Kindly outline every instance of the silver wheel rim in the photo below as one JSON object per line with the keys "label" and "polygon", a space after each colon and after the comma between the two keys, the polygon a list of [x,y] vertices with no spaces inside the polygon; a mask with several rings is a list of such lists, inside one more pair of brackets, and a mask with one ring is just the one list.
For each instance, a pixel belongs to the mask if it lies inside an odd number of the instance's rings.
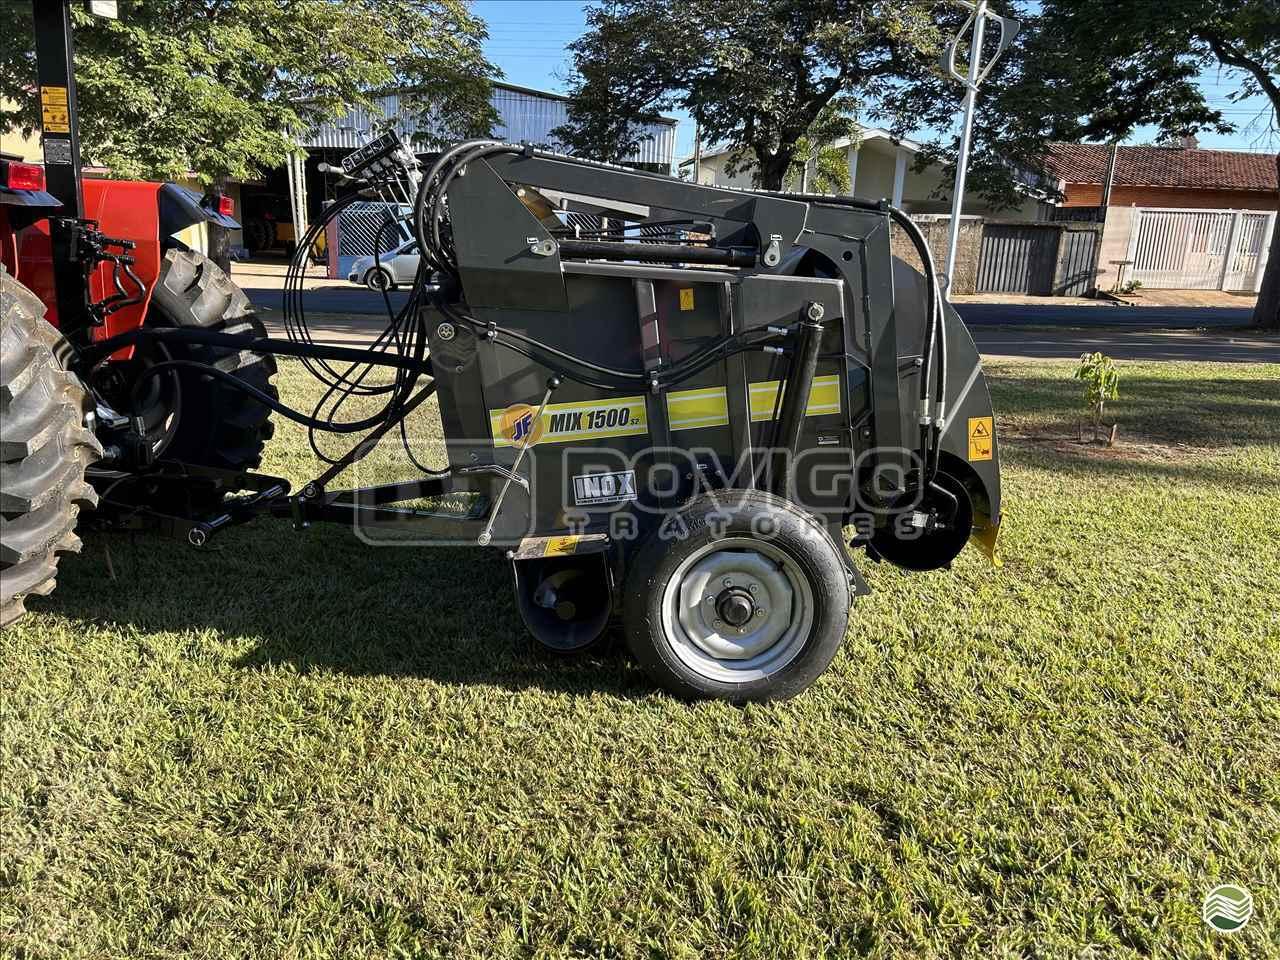
{"label": "silver wheel rim", "polygon": [[[798,657],[812,630],[814,618],[813,590],[794,558],[771,542],[732,536],[703,546],[684,559],[668,581],[662,596],[662,626],[671,649],[686,667],[709,680],[738,683],[765,678],[783,669]],[[726,591],[751,598],[752,615],[741,627],[726,620],[721,613]]]}

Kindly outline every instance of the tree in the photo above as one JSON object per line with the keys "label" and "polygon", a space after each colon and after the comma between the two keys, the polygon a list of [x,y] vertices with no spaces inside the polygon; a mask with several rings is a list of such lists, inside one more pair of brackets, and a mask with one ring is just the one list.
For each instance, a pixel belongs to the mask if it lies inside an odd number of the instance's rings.
{"label": "tree", "polygon": [[[372,108],[378,91],[408,85],[408,107],[430,121],[433,133],[426,142],[488,133],[495,118],[489,99],[489,78],[495,71],[480,52],[486,28],[460,0],[125,0],[117,22],[90,16],[74,4],[77,83],[84,162],[105,166],[118,178],[177,178],[192,170],[202,181],[250,178],[282,163],[297,137],[354,104]],[[0,95],[12,109],[0,109],[0,129],[38,127],[39,115],[35,85],[34,46],[29,3],[8,5],[0,45]]]}
{"label": "tree", "polygon": [[[1280,130],[1280,8],[1271,0],[1163,0],[1156,8],[1147,0],[1043,0],[1036,15],[1003,4],[1026,25],[1018,43],[983,86],[975,130],[975,149],[969,184],[995,203],[1013,199],[1017,171],[1043,171],[1046,143],[1056,140],[1120,142],[1141,125],[1156,125],[1164,141],[1205,130],[1232,132],[1235,126],[1206,100],[1197,78],[1216,66],[1241,82],[1229,99],[1237,103],[1261,93],[1270,104],[1270,130]],[[924,77],[893,92],[888,105],[894,117],[910,117],[941,130],[951,130],[960,87],[936,77]],[[1253,322],[1261,326],[1280,329],[1280,229],[1275,235]],[[954,159],[954,137],[935,142],[920,160]]]}
{"label": "tree", "polygon": [[[856,130],[851,131],[838,97],[819,116],[808,132],[797,141],[794,161],[788,169],[784,184],[786,189],[798,192],[815,192],[833,194],[847,194],[852,186],[849,171],[847,152],[848,146],[855,146],[860,138]],[[845,146],[836,147],[832,143],[850,141]]]}
{"label": "tree", "polygon": [[742,164],[750,166],[760,187],[780,190],[797,156],[797,146],[831,105],[839,104],[826,127],[840,125],[850,134],[860,112],[885,98],[897,84],[931,69],[941,47],[932,1],[915,0],[887,3],[864,0],[611,0],[588,11],[588,31],[570,46],[575,63],[567,123],[554,134],[577,154],[620,163],[645,139],[643,124],[652,122],[665,110],[681,108],[696,116],[705,139],[726,144]]}

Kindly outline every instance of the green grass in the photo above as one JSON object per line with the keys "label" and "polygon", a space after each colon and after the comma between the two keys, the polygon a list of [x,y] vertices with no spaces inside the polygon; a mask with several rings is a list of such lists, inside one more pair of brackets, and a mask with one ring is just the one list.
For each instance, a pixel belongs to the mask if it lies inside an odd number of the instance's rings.
{"label": "green grass", "polygon": [[[1040,957],[1280,957],[1280,367],[1122,363],[1121,447],[1107,452],[1074,444],[1076,390],[1066,363],[1004,363],[990,369],[1002,436],[1007,510],[999,571],[969,549],[951,571],[915,577],[867,564],[872,593],[855,605],[848,641],[829,673],[797,701],[761,707],[688,706],[658,694],[616,646],[578,659],[547,659],[525,639],[498,556],[478,549],[366,549],[343,529],[314,528],[301,535],[269,521],[219,534],[203,553],[149,536],[90,534],[84,555],[65,561],[58,591],[1,641],[0,955],[12,957]],[[1242,934],[1216,937],[1198,918],[1205,892],[1226,879],[1251,888],[1257,915]],[[286,427],[265,466],[300,480],[309,474],[301,432]],[[289,397],[308,392],[296,366],[281,377]]]}

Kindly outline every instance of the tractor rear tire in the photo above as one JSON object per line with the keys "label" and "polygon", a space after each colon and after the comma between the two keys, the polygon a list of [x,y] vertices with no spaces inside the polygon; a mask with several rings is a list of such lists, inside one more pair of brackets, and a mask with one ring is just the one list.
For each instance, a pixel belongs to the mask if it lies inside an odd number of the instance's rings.
{"label": "tractor rear tire", "polygon": [[103,455],[101,445],[84,422],[93,405],[80,381],[65,368],[70,348],[54,327],[44,319],[44,304],[0,267],[0,628],[7,627],[23,615],[25,597],[49,594],[55,586],[59,554],[80,552],[81,543],[75,532],[79,510],[97,503],[97,495],[85,479],[85,468]]}
{"label": "tractor rear tire", "polygon": [[[179,373],[180,401],[175,431],[160,454],[163,459],[233,471],[253,469],[260,466],[264,444],[273,436],[272,409],[241,389],[186,368]],[[176,249],[167,251],[153,292],[150,322],[160,326],[201,329],[227,334],[265,336],[266,331],[245,294],[217,264],[197,252]],[[271,381],[278,369],[273,356],[202,345],[185,344],[169,348],[173,358],[213,365],[275,400],[279,395]],[[184,492],[195,510],[215,507],[227,492],[211,481],[194,480]]]}

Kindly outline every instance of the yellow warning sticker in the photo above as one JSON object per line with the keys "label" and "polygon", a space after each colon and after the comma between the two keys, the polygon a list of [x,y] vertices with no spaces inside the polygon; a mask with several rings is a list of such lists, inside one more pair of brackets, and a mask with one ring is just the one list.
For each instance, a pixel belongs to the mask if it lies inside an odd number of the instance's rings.
{"label": "yellow warning sticker", "polygon": [[45,133],[70,133],[70,123],[67,88],[59,86],[46,86],[41,88],[42,126]]}
{"label": "yellow warning sticker", "polygon": [[548,538],[543,551],[543,556],[554,556],[571,555],[575,553],[579,542],[584,538],[579,536],[564,536]]}
{"label": "yellow warning sticker", "polygon": [[993,417],[977,417],[968,419],[968,460],[973,461],[984,461],[991,460],[993,455]]}
{"label": "yellow warning sticker", "polygon": [[695,309],[694,296],[694,292],[693,288],[683,288],[679,290],[679,307],[681,311],[691,311]]}

